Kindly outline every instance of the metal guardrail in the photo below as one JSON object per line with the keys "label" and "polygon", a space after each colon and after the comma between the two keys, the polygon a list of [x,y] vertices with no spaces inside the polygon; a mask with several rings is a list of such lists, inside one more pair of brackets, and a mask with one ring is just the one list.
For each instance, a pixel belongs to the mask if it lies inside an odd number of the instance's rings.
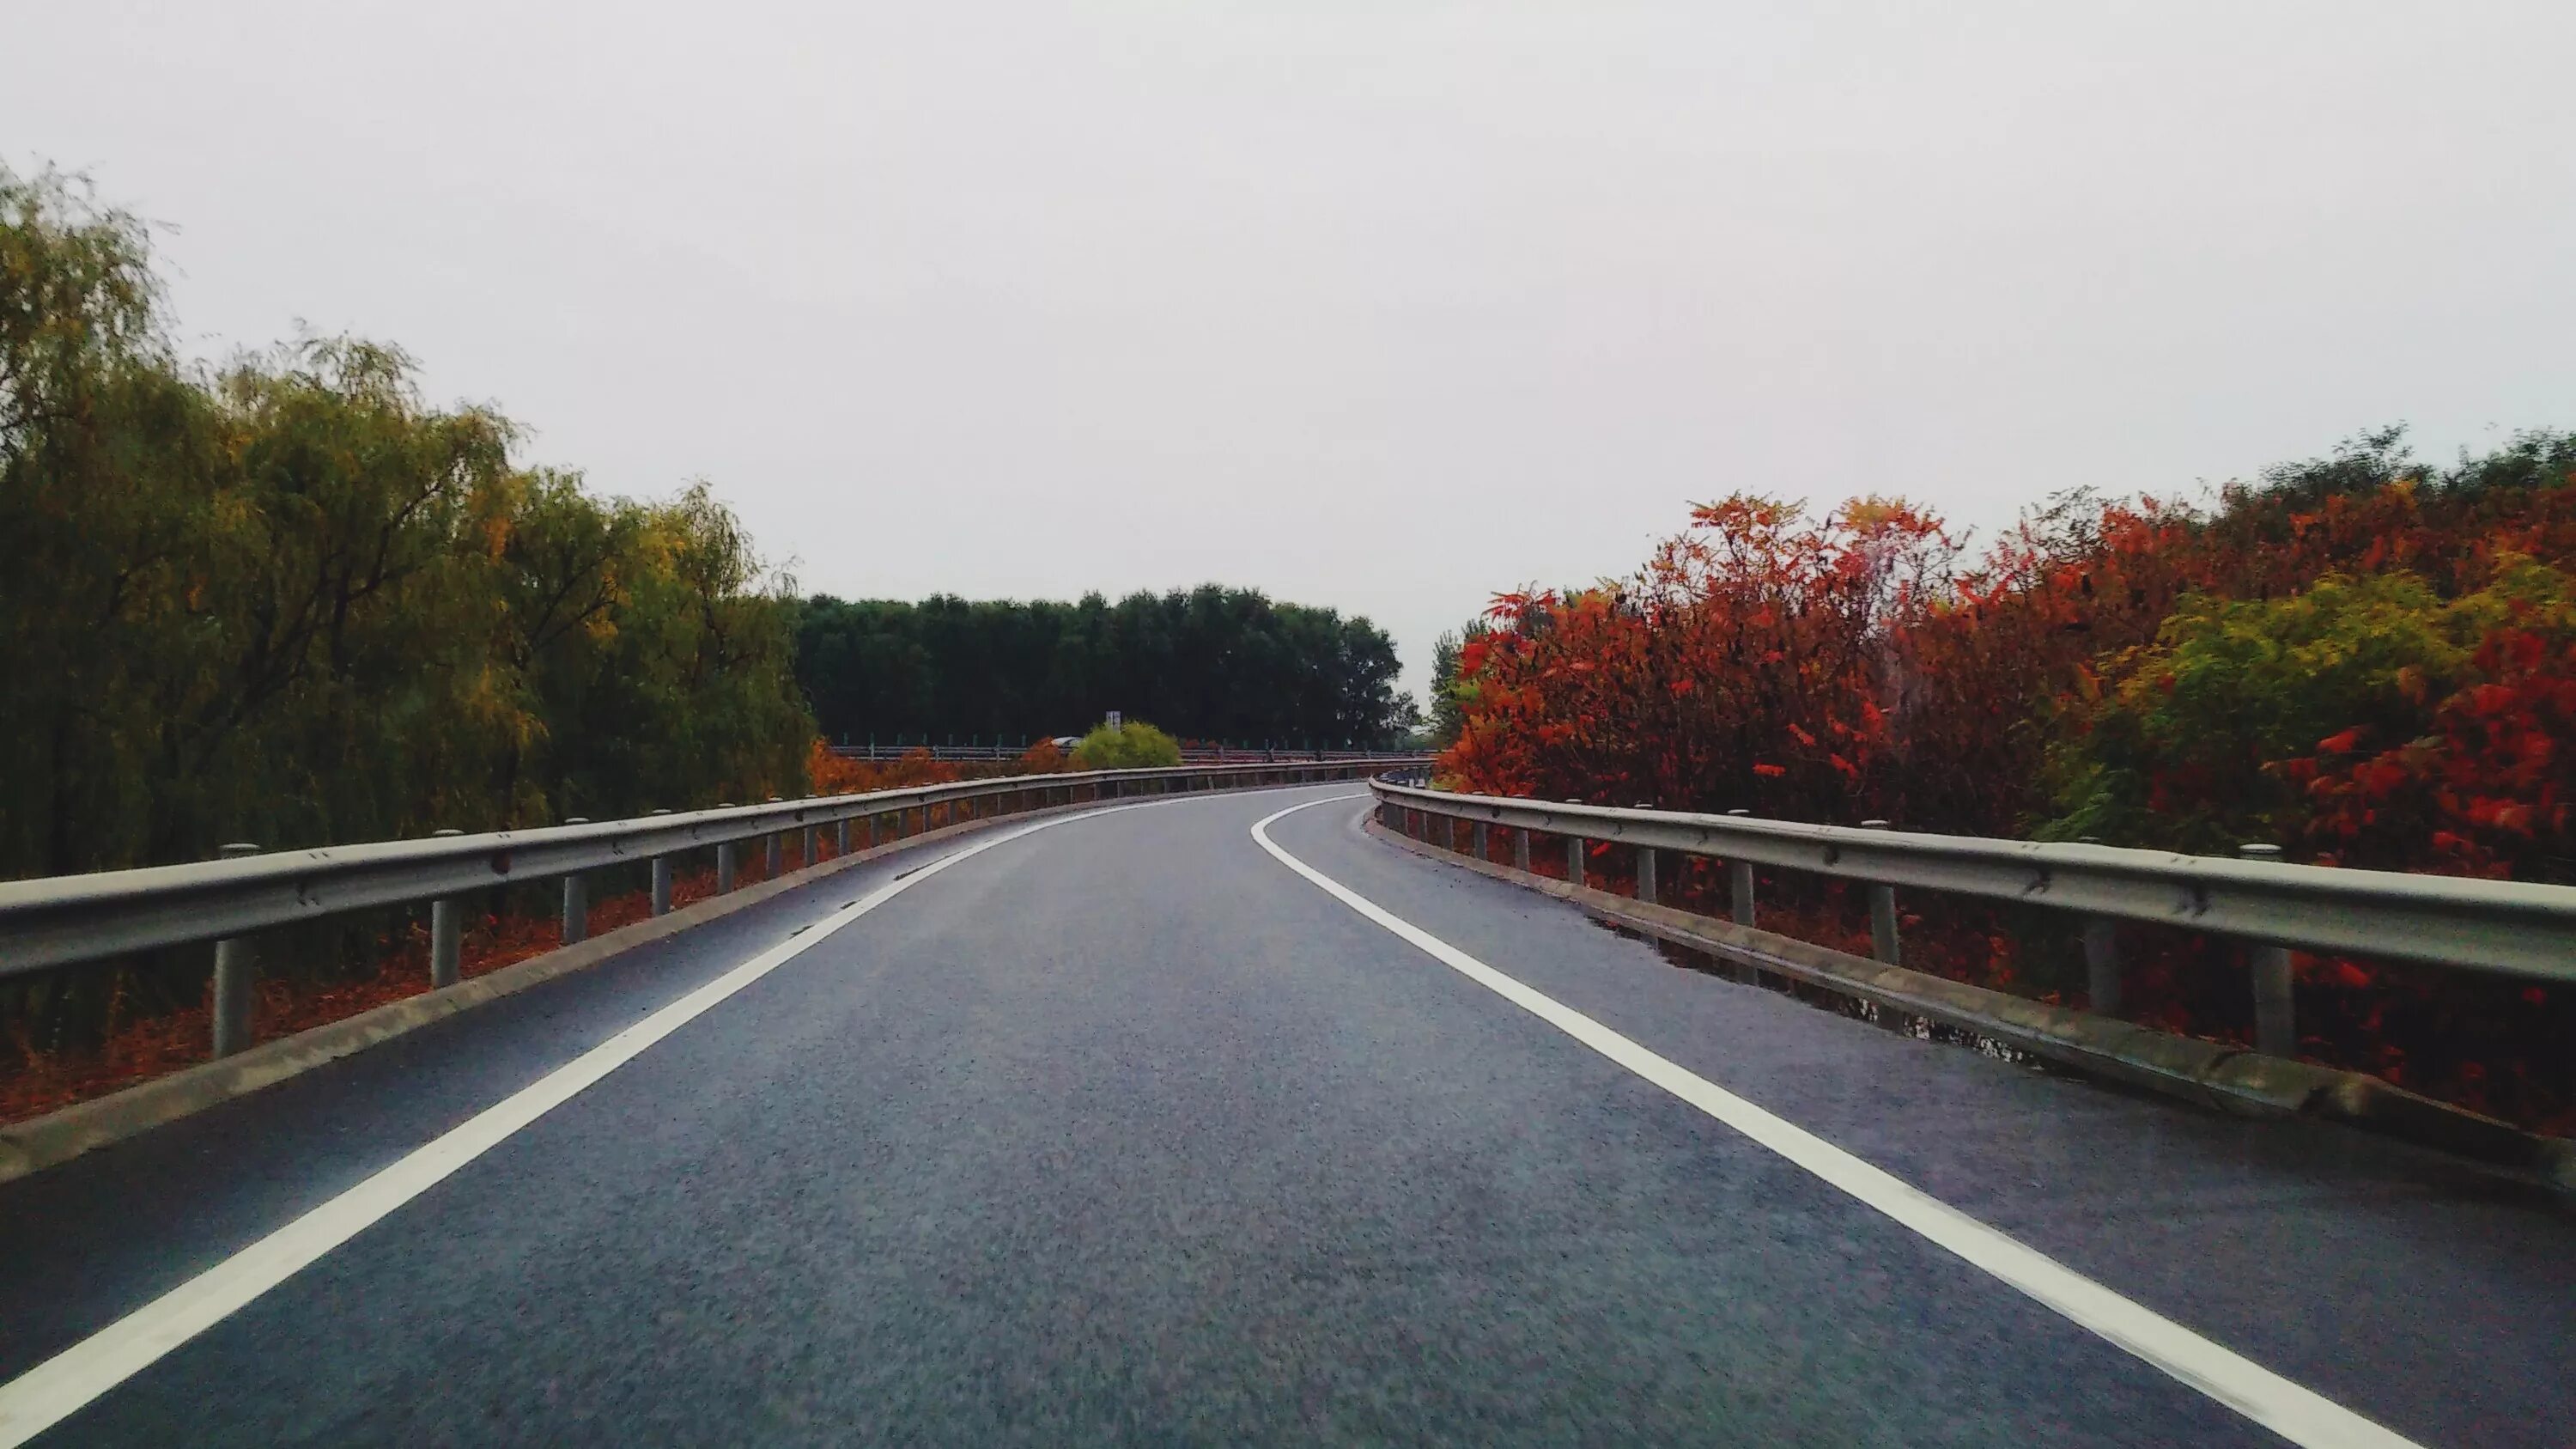
{"label": "metal guardrail", "polygon": [[1511,832],[1515,864],[1529,870],[1532,834],[1563,839],[1572,880],[1583,883],[1587,841],[1609,841],[1635,849],[1639,897],[1655,899],[1658,851],[1725,860],[1731,867],[1734,920],[1755,924],[1754,866],[1809,872],[1869,884],[1876,958],[1899,965],[1895,889],[1926,889],[2063,910],[2086,919],[2085,944],[2096,1010],[2116,1010],[2119,963],[2110,921],[2138,921],[2235,937],[2252,943],[2258,1047],[2276,1055],[2295,1055],[2289,953],[2293,949],[2415,961],[2552,982],[2576,982],[2576,888],[2190,855],[2087,844],[2030,842],[1840,826],[1460,794],[1401,783],[1390,774],[1371,785],[1388,826],[1426,834],[1431,820],[1468,821],[1482,856],[1496,827]]}
{"label": "metal guardrail", "polygon": [[199,942],[216,941],[215,1028],[218,1056],[249,1044],[250,964],[240,942],[256,932],[350,911],[431,901],[431,984],[450,985],[458,978],[461,938],[459,896],[509,883],[560,877],[564,883],[564,942],[577,943],[586,933],[585,871],[650,862],[653,915],[670,911],[675,856],[713,847],[721,892],[732,888],[740,844],[765,838],[774,876],[787,832],[803,831],[805,862],[816,861],[819,831],[834,830],[838,854],[879,844],[882,823],[887,841],[971,818],[1133,795],[1354,779],[1416,758],[1381,756],[1359,761],[1205,766],[1019,776],[541,828],[256,854],[227,853],[222,860],[0,883],[0,978]]}
{"label": "metal guardrail", "polygon": [[[1019,745],[840,744],[825,747],[838,758],[876,762],[893,762],[925,754],[940,762],[978,762],[1017,761],[1035,742]],[[1391,757],[1383,751],[1351,750],[1320,750],[1196,744],[1186,742],[1181,746],[1184,764],[1341,762],[1354,761],[1384,761]]]}

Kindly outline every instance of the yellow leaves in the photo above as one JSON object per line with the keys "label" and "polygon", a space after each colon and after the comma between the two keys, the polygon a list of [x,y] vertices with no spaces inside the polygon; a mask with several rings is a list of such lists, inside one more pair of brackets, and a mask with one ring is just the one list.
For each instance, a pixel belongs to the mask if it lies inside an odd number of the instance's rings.
{"label": "yellow leaves", "polygon": [[485,557],[496,561],[503,557],[513,533],[512,519],[506,514],[495,513],[482,520],[483,545]]}
{"label": "yellow leaves", "polygon": [[1840,527],[1864,539],[1891,534],[1936,534],[1940,531],[1937,521],[1902,497],[1869,495],[1847,501],[1838,511],[1835,520]]}
{"label": "yellow leaves", "polygon": [[1711,503],[1693,505],[1691,509],[1692,526],[1727,533],[1760,533],[1776,531],[1796,522],[1803,512],[1802,506],[1758,494],[1736,493]]}

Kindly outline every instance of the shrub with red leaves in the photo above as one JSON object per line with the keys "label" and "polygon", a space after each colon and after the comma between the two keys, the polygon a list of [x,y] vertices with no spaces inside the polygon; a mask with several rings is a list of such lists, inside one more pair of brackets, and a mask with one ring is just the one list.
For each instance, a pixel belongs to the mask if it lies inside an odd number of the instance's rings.
{"label": "shrub with red leaves", "polygon": [[[1846,823],[1877,816],[1911,829],[2230,852],[2242,841],[2273,841],[2319,863],[2561,882],[2576,868],[2568,801],[2576,709],[2576,437],[2536,433],[2442,473],[2410,463],[2390,432],[2220,494],[2215,509],[2065,494],[1971,556],[1933,514],[1896,500],[1856,499],[1815,523],[1793,505],[1741,493],[1704,507],[1634,575],[1583,589],[1500,594],[1440,690],[1460,722],[1440,772],[1466,790]],[[2303,1051],[2531,1123],[2576,1124],[2576,992],[2419,967],[2301,958]],[[2242,1041],[2250,1032],[2240,943],[2144,932],[2133,946],[2130,1013],[2171,1029]],[[2067,946],[2038,915],[1929,909],[1922,959],[1948,974],[2047,993],[2066,976],[2042,958]]]}

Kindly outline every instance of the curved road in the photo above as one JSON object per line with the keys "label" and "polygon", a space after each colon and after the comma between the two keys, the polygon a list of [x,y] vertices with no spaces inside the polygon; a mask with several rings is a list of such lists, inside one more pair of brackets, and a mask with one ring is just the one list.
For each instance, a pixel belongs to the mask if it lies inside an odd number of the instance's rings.
{"label": "curved road", "polygon": [[0,1441],[75,1444],[1200,1444],[1266,1442],[1815,1444],[2563,1444],[2576,1440],[2576,1228],[2547,1201],[2412,1152],[2324,1128],[2236,1122],[1888,1034],[1766,991],[1682,970],[1555,903],[1371,841],[1344,786],[1172,800],[1015,825],[870,864],[0,1190]]}

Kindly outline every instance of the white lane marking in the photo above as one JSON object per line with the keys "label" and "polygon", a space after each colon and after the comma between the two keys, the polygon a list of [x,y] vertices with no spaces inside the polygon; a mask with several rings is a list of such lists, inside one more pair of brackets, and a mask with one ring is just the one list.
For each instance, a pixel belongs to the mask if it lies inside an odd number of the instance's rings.
{"label": "white lane marking", "polygon": [[14,1449],[265,1293],[710,1009],[904,891],[979,853],[1051,826],[1167,803],[1152,800],[1039,821],[964,846],[889,881],[821,921],[708,982],[207,1270],[0,1387],[0,1449]]}
{"label": "white lane marking", "polygon": [[1266,828],[1286,815],[1351,796],[1302,803],[1273,813],[1251,827],[1252,838],[1269,854],[1367,919],[1639,1076],[2022,1293],[2271,1431],[2309,1449],[2422,1449],[2413,1442],[2197,1334],[1689,1071],[1383,909],[1283,850]]}

